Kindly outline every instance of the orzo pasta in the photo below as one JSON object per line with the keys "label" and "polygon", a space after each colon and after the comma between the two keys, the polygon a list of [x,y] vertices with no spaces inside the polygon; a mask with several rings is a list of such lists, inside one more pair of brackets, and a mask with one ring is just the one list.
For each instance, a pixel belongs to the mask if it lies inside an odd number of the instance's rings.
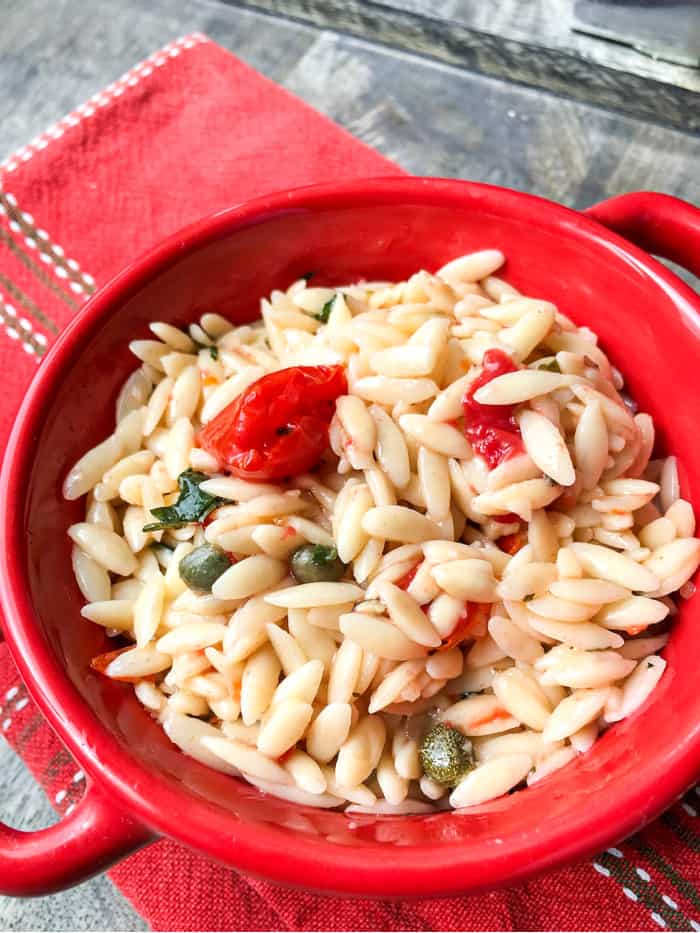
{"label": "orzo pasta", "polygon": [[408,813],[476,805],[542,779],[586,753],[605,730],[643,705],[664,674],[663,649],[677,591],[691,597],[700,555],[692,506],[682,499],[676,458],[652,459],[654,422],[621,393],[621,380],[588,328],[576,325],[549,301],[524,297],[495,274],[505,259],[496,249],[451,260],[434,275],[421,270],[404,282],[362,282],[330,288],[302,279],[262,301],[262,322],[236,327],[215,313],[184,330],[159,322],[130,346],[141,363],[119,394],[115,432],[79,460],[64,480],[67,499],[87,496],[85,520],[69,528],[74,573],[86,601],[83,616],[104,629],[118,647],[92,660],[98,674],[134,684],[135,696],[186,754],[287,800],[361,812]]}

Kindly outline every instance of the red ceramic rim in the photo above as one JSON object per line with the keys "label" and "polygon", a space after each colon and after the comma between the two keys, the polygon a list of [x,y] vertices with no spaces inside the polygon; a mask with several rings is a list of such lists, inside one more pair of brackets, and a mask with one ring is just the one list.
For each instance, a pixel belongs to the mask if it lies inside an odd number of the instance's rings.
{"label": "red ceramic rim", "polygon": [[229,815],[221,815],[207,802],[181,796],[131,758],[83,701],[45,642],[34,617],[23,558],[22,523],[16,517],[24,514],[25,484],[43,417],[43,399],[50,397],[81,346],[89,340],[107,309],[124,301],[177,258],[241,227],[261,223],[279,213],[376,203],[399,204],[407,200],[450,206],[465,199],[531,218],[542,216],[632,259],[656,284],[683,304],[700,314],[700,301],[691,289],[646,253],[582,214],[541,198],[493,186],[449,180],[400,177],[309,187],[257,199],[207,217],[173,236],[128,267],[94,295],[52,346],[27,392],[8,443],[0,485],[0,595],[7,620],[5,634],[13,656],[30,693],[53,728],[101,789],[112,795],[116,807],[148,827],[223,862],[245,871],[304,888],[322,876],[325,889],[357,895],[413,897],[456,894],[517,882],[536,873],[596,853],[653,819],[689,787],[700,773],[700,731],[680,739],[682,750],[674,761],[659,760],[654,780],[641,786],[628,783],[598,797],[595,809],[572,813],[567,828],[554,831],[544,823],[533,836],[507,840],[502,853],[486,854],[465,844],[436,848],[428,866],[423,852],[395,848],[387,860],[368,860],[364,852],[299,835],[292,853],[280,852],[281,837],[273,827],[238,823]]}

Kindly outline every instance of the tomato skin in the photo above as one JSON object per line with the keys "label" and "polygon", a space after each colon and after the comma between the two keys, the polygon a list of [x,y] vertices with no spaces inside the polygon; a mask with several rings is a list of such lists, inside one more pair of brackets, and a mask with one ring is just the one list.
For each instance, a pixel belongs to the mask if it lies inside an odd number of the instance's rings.
{"label": "tomato skin", "polygon": [[511,714],[504,709],[496,709],[495,711],[480,719],[471,723],[472,728],[486,725],[501,719],[511,719]]}
{"label": "tomato skin", "polygon": [[[100,674],[107,676],[106,672],[108,667],[114,659],[125,652],[133,649],[136,645],[128,645],[128,646],[101,654],[96,656],[91,659],[90,664],[91,669]],[[147,676],[129,677],[131,676],[111,677],[110,679],[121,682],[132,683],[137,683],[142,680],[154,680],[156,675],[145,675]]]}
{"label": "tomato skin", "polygon": [[517,514],[512,512],[498,515],[494,515],[490,516],[493,521],[504,524],[520,523],[521,519]]}
{"label": "tomato skin", "polygon": [[499,376],[516,371],[517,367],[506,353],[499,349],[488,349],[484,355],[482,372],[469,387],[463,399],[463,404],[465,419],[465,433],[473,449],[484,458],[491,470],[514,454],[522,452],[523,448],[519,427],[513,415],[514,405],[483,405],[473,398],[479,388]]}
{"label": "tomato skin", "polygon": [[343,366],[304,366],[292,367],[269,374],[256,381],[227,406],[199,432],[198,443],[231,473],[244,479],[256,481],[279,479],[307,471],[315,466],[328,446],[328,429],[335,410],[335,400],[347,392],[347,381]]}
{"label": "tomato skin", "polygon": [[497,539],[496,543],[499,548],[507,554],[514,555],[526,545],[527,541],[526,536],[517,531],[516,533],[502,536]]}
{"label": "tomato skin", "polygon": [[441,652],[449,650],[471,637],[481,637],[485,632],[486,625],[492,604],[467,602],[463,611],[454,629],[437,650]]}
{"label": "tomato skin", "polygon": [[[492,604],[465,602],[463,610],[452,632],[444,638],[441,645],[436,649],[438,653],[449,650],[469,638],[476,637],[482,637],[486,631],[486,626]],[[395,581],[395,585],[401,589],[407,590],[415,577],[423,561],[419,561],[400,578]],[[431,602],[420,605],[425,611]]]}
{"label": "tomato skin", "polygon": [[405,573],[402,577],[395,581],[395,586],[406,591],[415,577],[422,562],[419,559],[412,568]]}

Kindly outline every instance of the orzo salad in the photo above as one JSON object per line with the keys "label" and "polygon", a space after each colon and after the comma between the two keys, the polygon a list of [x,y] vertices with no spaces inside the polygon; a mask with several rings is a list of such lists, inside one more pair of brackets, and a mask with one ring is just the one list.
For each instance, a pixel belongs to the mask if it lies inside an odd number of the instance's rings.
{"label": "orzo salad", "polygon": [[433,274],[420,270],[406,281],[319,287],[307,276],[262,301],[262,321],[238,327],[213,312],[183,331],[163,322],[151,325],[152,337],[129,344],[140,363],[117,397],[115,432],[80,459],[64,480],[67,499],[87,496],[85,520],[69,528],[75,577],[86,600],[82,616],[106,629],[118,647],[91,662],[98,674],[133,684],[137,698],[185,753],[282,798],[321,807],[383,813],[417,813],[474,806],[542,779],[587,752],[601,733],[642,706],[664,673],[663,649],[678,595],[688,598],[700,557],[692,506],[681,498],[675,457],[653,458],[654,422],[624,394],[623,380],[587,327],[577,326],[549,301],[524,296],[496,274],[505,259],[498,250],[485,250],[455,259]]}

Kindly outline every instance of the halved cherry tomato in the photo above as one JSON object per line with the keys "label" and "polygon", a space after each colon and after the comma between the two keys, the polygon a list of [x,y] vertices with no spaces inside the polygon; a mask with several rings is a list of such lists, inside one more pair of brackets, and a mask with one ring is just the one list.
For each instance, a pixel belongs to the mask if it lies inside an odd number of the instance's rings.
{"label": "halved cherry tomato", "polygon": [[[451,649],[466,639],[472,637],[482,637],[486,632],[486,625],[490,610],[490,604],[484,604],[467,602],[452,632],[444,639],[437,651],[441,652]],[[395,585],[406,591],[415,577],[422,562],[418,561],[415,565],[400,578],[395,581]],[[426,611],[430,603],[422,604],[422,608]]]}
{"label": "halved cherry tomato", "polygon": [[328,430],[335,408],[336,399],[347,392],[347,381],[342,365],[292,367],[269,374],[254,382],[199,432],[198,443],[230,472],[245,479],[263,481],[282,478],[304,472],[316,466],[328,445]]}
{"label": "halved cherry tomato", "polygon": [[[91,659],[90,666],[96,672],[107,676],[106,671],[111,662],[117,657],[125,652],[133,649],[134,645],[131,645],[98,655]],[[155,675],[133,677],[128,676],[116,677],[110,677],[111,680],[130,683],[136,683],[142,680],[153,680]]]}
{"label": "halved cherry tomato", "polygon": [[526,536],[519,532],[516,533],[502,536],[497,539],[496,543],[501,550],[508,554],[513,555],[517,553],[527,542]]}
{"label": "halved cherry tomato", "polygon": [[415,577],[422,561],[419,561],[401,577],[395,581],[395,585],[400,589],[407,590]]}
{"label": "halved cherry tomato", "polygon": [[506,513],[495,515],[489,516],[493,521],[504,524],[519,523],[521,519],[517,514],[512,512],[510,513]]}
{"label": "halved cherry tomato", "polygon": [[517,367],[506,353],[499,349],[488,349],[483,357],[482,372],[471,384],[463,399],[463,404],[465,419],[465,433],[473,449],[483,457],[490,469],[494,468],[513,454],[521,452],[523,448],[519,427],[513,416],[514,405],[482,405],[473,398],[479,388],[497,377],[507,373],[517,371]]}
{"label": "halved cherry tomato", "polygon": [[468,602],[454,629],[447,638],[443,640],[443,644],[438,648],[438,652],[449,650],[468,638],[473,636],[479,637],[485,633],[491,604]]}

